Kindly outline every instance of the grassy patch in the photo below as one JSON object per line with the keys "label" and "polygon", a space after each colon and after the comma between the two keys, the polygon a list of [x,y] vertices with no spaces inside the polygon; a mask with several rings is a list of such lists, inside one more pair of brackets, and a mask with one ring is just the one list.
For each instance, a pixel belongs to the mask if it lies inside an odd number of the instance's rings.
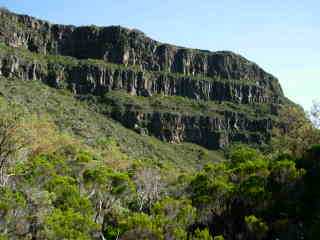
{"label": "grassy patch", "polygon": [[192,169],[199,168],[209,162],[223,161],[222,155],[216,151],[210,151],[197,145],[188,143],[178,144],[172,144],[161,141],[153,137],[140,135],[135,132],[125,128],[118,123],[96,112],[93,106],[89,106],[86,102],[76,100],[72,94],[65,90],[59,90],[51,88],[40,82],[36,81],[31,81],[25,82],[20,80],[0,78],[0,92],[3,98],[8,101],[14,101],[24,106],[29,112],[41,115],[48,115],[57,125],[61,131],[66,131],[88,144],[93,145],[100,139],[110,138],[115,139],[121,151],[131,157],[129,158],[139,161],[143,161],[147,163],[165,168],[176,168],[185,171],[191,171]]}
{"label": "grassy patch", "polygon": [[108,108],[112,105],[116,107],[120,107],[123,106],[133,108],[147,112],[163,112],[178,113],[186,115],[198,115],[214,117],[223,117],[226,112],[232,112],[246,115],[252,118],[258,118],[275,117],[270,114],[270,105],[266,104],[246,105],[248,104],[235,104],[231,102],[217,102],[191,99],[179,96],[164,96],[159,94],[149,97],[133,96],[124,91],[112,91],[102,96],[102,102],[105,103],[105,107]]}

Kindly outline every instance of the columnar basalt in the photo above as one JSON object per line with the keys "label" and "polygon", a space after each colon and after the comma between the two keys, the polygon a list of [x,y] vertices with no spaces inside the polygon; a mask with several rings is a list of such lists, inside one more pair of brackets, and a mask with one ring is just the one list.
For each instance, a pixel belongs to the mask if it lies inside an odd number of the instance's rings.
{"label": "columnar basalt", "polygon": [[[19,15],[0,9],[0,75],[9,78],[13,77],[23,80],[37,80],[46,83],[55,88],[67,88],[77,96],[92,95],[102,99],[106,94],[115,90],[123,90],[133,97],[138,96],[149,98],[158,94],[166,96],[177,96],[196,101],[216,102],[222,106],[225,101],[239,106],[232,109],[219,111],[219,116],[215,117],[209,112],[203,115],[192,113],[187,114],[178,112],[140,109],[132,108],[128,104],[124,104],[125,111],[119,111],[112,106],[112,111],[107,114],[127,127],[139,132],[152,135],[169,142],[193,142],[209,148],[220,148],[234,141],[261,144],[269,141],[274,119],[276,118],[278,106],[282,104],[283,94],[281,87],[277,79],[265,71],[256,64],[235,53],[225,51],[213,52],[195,49],[190,49],[162,43],[155,41],[139,31],[116,26],[106,27],[86,26],[80,27],[54,24],[24,15]],[[267,106],[269,112],[261,114],[259,118],[252,118],[239,110],[244,105],[249,106]]]}
{"label": "columnar basalt", "polygon": [[278,103],[279,97],[269,90],[257,85],[235,81],[225,81],[218,79],[201,78],[157,72],[151,72],[132,69],[115,65],[110,65],[99,62],[79,60],[72,58],[62,58],[53,60],[49,57],[45,57],[35,54],[28,56],[28,52],[20,53],[10,48],[6,48],[0,51],[0,70],[2,75],[6,77],[17,77],[23,80],[40,80],[56,87],[66,86],[73,90],[75,94],[89,94],[102,95],[106,92],[113,90],[124,89],[134,95],[146,96],[150,96],[154,94],[175,95],[196,99],[218,101],[227,101],[244,104],[257,103]]}
{"label": "columnar basalt", "polygon": [[276,78],[266,72],[257,65],[238,55],[228,51],[215,52],[193,49],[188,49],[172,45],[160,43],[144,35],[141,31],[124,28],[119,26],[103,27],[90,26],[84,27],[67,26],[54,24],[23,15],[18,15],[4,11],[0,11],[1,22],[0,27],[0,39],[10,45],[15,47],[19,46],[43,54],[58,54],[71,56],[82,59],[90,58],[97,59],[102,59],[106,61],[119,64],[139,66],[142,70],[163,71],[177,73],[194,76],[199,75],[211,77],[219,77],[225,79],[233,79],[251,81],[280,94],[283,92]]}
{"label": "columnar basalt", "polygon": [[185,142],[192,142],[206,147],[212,149],[222,148],[232,142],[240,142],[260,144],[268,142],[271,136],[270,132],[272,128],[272,120],[269,118],[255,119],[251,119],[246,116],[232,112],[225,112],[224,117],[217,117],[190,115],[184,115],[171,113],[151,112],[145,112],[137,110],[131,110],[128,107],[125,111],[121,112],[115,110],[112,114],[113,118],[117,120],[127,127],[133,129],[138,132],[146,134],[149,133],[163,140],[174,143]]}

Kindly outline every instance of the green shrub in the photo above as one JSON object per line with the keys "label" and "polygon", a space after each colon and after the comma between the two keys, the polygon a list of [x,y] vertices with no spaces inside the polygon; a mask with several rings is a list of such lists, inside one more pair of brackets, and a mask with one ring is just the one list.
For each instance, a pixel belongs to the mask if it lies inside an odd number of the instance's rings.
{"label": "green shrub", "polygon": [[92,234],[98,230],[97,225],[92,221],[90,217],[86,216],[74,211],[75,210],[70,209],[63,211],[59,209],[55,209],[50,216],[48,216],[44,224],[45,228],[43,234],[46,239],[50,240],[71,239],[88,240],[92,239]]}
{"label": "green shrub", "polygon": [[49,192],[54,194],[54,198],[53,203],[55,207],[60,209],[64,211],[72,209],[85,215],[90,216],[93,212],[90,200],[89,199],[80,195],[77,181],[74,178],[66,176],[55,176],[46,184],[46,188]]}
{"label": "green shrub", "polygon": [[195,232],[194,237],[193,235],[192,240],[214,240],[215,238],[213,239],[208,230],[209,229],[205,229],[203,230],[197,229]]}
{"label": "green shrub", "polygon": [[249,232],[255,237],[258,239],[263,239],[266,235],[269,229],[266,223],[265,223],[260,219],[253,215],[251,215],[245,217],[245,222]]}

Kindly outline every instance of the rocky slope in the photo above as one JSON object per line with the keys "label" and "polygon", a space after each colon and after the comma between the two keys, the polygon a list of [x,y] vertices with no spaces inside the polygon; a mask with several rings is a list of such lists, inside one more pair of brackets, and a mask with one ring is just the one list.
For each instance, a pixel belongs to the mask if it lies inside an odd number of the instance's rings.
{"label": "rocky slope", "polygon": [[[14,77],[23,80],[39,80],[57,88],[67,88],[80,98],[85,99],[89,95],[97,98],[97,103],[106,115],[115,119],[127,127],[142,133],[153,135],[163,140],[171,142],[193,142],[212,149],[217,149],[236,141],[259,144],[268,143],[274,123],[277,119],[277,109],[282,104],[283,94],[277,79],[267,73],[257,65],[236,54],[229,52],[213,52],[184,48],[158,42],[149,38],[139,31],[114,26],[110,27],[98,27],[94,26],[82,27],[68,26],[53,24],[27,16],[14,14],[5,10],[0,10],[0,75],[9,78]],[[204,102],[201,114],[193,108],[188,111],[182,111],[181,103],[172,101],[171,105],[178,104],[173,110],[170,104],[160,110],[152,104],[147,107],[142,103],[160,95],[174,98],[178,96],[188,101],[192,105]],[[110,99],[107,95],[115,90],[124,90],[128,94],[127,101],[117,97]],[[233,104],[233,109],[225,108],[225,103]],[[133,104],[137,98],[144,100],[138,104]],[[216,108],[210,109],[207,104],[215,104]],[[248,113],[253,110],[257,113],[253,115]]]}

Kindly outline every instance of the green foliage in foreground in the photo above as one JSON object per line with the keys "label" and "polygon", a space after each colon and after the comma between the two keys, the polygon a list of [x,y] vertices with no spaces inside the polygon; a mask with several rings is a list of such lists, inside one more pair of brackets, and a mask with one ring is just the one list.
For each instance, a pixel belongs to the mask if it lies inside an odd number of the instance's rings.
{"label": "green foliage in foreground", "polygon": [[[114,145],[114,140],[99,140],[96,144],[88,145],[57,129],[46,136],[47,142],[34,145],[24,145],[23,150],[17,148],[14,157],[6,160],[12,162],[0,170],[6,174],[7,181],[0,183],[0,216],[1,221],[0,232],[5,239],[101,239],[102,235],[106,239],[194,239],[205,239],[209,240],[234,239],[235,235],[240,234],[246,239],[270,239],[268,238],[295,239],[301,236],[311,239],[318,234],[320,208],[318,204],[320,196],[316,191],[319,167],[319,146],[314,146],[300,159],[281,157],[273,158],[247,146],[239,145],[230,148],[226,153],[228,161],[207,164],[200,170],[181,175],[176,178],[168,176],[166,169],[147,162],[128,161],[126,165],[116,168],[110,158],[130,158]],[[31,121],[32,125],[20,124],[16,119],[13,123],[23,129],[32,127],[32,131],[26,131],[22,137],[28,138],[40,129],[46,120]],[[31,115],[20,116],[23,123]]]}
{"label": "green foliage in foreground", "polygon": [[143,137],[122,127],[91,110],[89,106],[75,100],[67,93],[46,88],[41,83],[13,83],[4,79],[0,84],[1,97],[0,136],[4,141],[10,145],[9,153],[0,148],[0,170],[0,239],[103,239],[159,239],[206,239],[210,240],[235,239],[240,235],[244,239],[319,239],[320,195],[318,189],[320,166],[320,145],[311,146],[299,156],[284,154],[267,154],[243,145],[233,146],[226,150],[224,158],[215,153],[193,145],[170,145],[149,137]]}

